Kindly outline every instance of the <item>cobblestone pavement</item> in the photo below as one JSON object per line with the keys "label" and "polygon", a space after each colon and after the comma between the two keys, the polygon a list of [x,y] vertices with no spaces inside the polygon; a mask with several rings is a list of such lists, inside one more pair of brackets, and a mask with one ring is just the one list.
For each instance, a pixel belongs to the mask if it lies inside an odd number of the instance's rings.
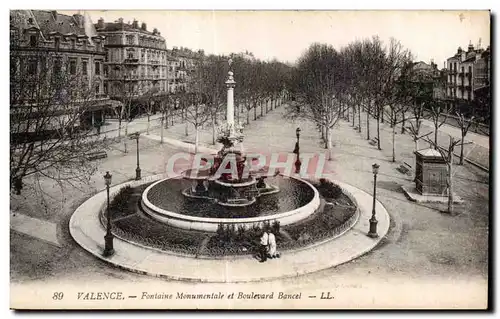
{"label": "cobblestone pavement", "polygon": [[[407,201],[399,186],[411,184],[411,178],[396,171],[401,160],[411,160],[412,144],[408,135],[396,135],[397,163],[391,163],[390,127],[382,125],[382,152],[367,143],[364,125],[361,135],[354,130],[348,122],[341,120],[333,132],[333,160],[327,163],[335,178],[355,186],[369,193],[373,191],[373,177],[370,166],[375,162],[381,165],[377,185],[377,197],[391,214],[391,226],[389,234],[377,248],[366,255],[344,265],[304,276],[263,283],[240,284],[236,288],[249,291],[261,288],[294,292],[300,288],[313,292],[348,285],[375,286],[379,292],[393,285],[405,283],[405,289],[420,282],[419,289],[427,289],[424,299],[436,292],[435,285],[439,280],[443,285],[467,282],[477,284],[482,292],[486,291],[488,247],[488,174],[469,165],[457,167],[455,174],[455,192],[466,201],[455,217],[440,213],[441,207],[429,204],[418,204]],[[18,210],[31,217],[42,218],[57,223],[60,248],[50,244],[19,233],[11,232],[11,280],[18,283],[35,280],[49,284],[55,280],[59,283],[76,277],[89,283],[97,283],[107,279],[110,283],[153,283],[163,279],[134,274],[110,267],[92,256],[75,244],[68,233],[68,222],[72,212],[93,190],[103,188],[102,174],[108,169],[113,175],[113,185],[134,177],[135,161],[135,146],[130,143],[130,153],[123,154],[119,146],[107,159],[103,160],[98,173],[92,177],[91,186],[84,192],[78,191],[52,192],[65,201],[49,201],[46,209],[31,197],[27,204],[22,201],[35,195],[26,190],[20,198],[11,197],[11,210]],[[315,125],[304,121],[288,122],[283,119],[284,108],[280,107],[246,127],[244,145],[247,150],[292,152],[295,142],[295,127],[300,126],[302,130],[300,142],[302,152],[324,152]],[[164,162],[175,150],[154,140],[141,138],[141,166],[144,175],[162,172]],[[206,289],[205,284],[182,282],[169,282],[169,290]],[[174,137],[183,132],[183,123],[166,130],[165,136]],[[201,142],[210,147],[211,135],[210,129],[201,134]],[[373,137],[376,125],[371,123],[371,133]],[[223,288],[225,286],[210,285],[211,289]],[[358,301],[369,306],[370,301]],[[52,184],[48,183],[46,188],[51,189]]]}

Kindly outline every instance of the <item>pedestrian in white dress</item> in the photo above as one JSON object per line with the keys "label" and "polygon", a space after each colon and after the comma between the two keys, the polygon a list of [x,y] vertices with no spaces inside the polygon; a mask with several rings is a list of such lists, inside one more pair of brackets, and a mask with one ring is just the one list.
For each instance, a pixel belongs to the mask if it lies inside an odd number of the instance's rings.
{"label": "pedestrian in white dress", "polygon": [[277,250],[276,252],[277,247],[275,235],[271,232],[269,232],[268,239],[269,246],[268,244],[269,249],[268,253],[271,259],[272,258],[278,257]]}

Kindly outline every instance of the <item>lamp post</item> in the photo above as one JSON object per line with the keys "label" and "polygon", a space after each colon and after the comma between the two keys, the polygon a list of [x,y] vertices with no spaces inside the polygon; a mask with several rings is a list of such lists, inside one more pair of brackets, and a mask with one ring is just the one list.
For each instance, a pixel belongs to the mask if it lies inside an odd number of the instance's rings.
{"label": "lamp post", "polygon": [[301,166],[300,155],[300,144],[299,144],[301,128],[300,130],[299,126],[296,130],[296,134],[297,140],[295,149],[294,153],[298,154],[297,155],[297,158],[295,162],[296,174],[300,173]]}
{"label": "lamp post", "polygon": [[376,238],[378,237],[377,230],[377,224],[378,222],[376,218],[376,212],[375,208],[376,202],[376,186],[377,176],[379,168],[379,165],[375,163],[375,164],[372,165],[372,169],[374,176],[374,181],[373,200],[372,211],[372,215],[369,221],[370,223],[369,233],[366,235],[372,238]]}
{"label": "lamp post", "polygon": [[112,175],[111,175],[108,170],[104,176],[105,183],[107,191],[107,206],[106,210],[107,220],[106,235],[104,236],[105,242],[105,248],[103,253],[104,257],[108,257],[114,254],[113,241],[113,236],[111,230],[111,224],[110,205],[110,201],[109,190],[112,178]]}
{"label": "lamp post", "polygon": [[135,133],[130,135],[130,139],[134,139],[136,140],[137,152],[137,162],[136,175],[135,180],[140,180],[141,178],[141,171],[139,161],[139,141],[140,133],[138,132]]}

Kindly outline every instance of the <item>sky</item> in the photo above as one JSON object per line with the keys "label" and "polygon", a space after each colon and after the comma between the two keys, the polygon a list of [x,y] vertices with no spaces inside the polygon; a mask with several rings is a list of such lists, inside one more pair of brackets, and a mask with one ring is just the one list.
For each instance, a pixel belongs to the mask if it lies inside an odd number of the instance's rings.
{"label": "sky", "polygon": [[[294,62],[307,48],[312,42],[321,42],[331,44],[338,49],[357,39],[361,39],[377,35],[387,44],[391,36],[397,39],[416,56],[416,60],[428,62],[432,59],[441,67],[446,59],[456,53],[458,45],[465,49],[471,41],[475,46],[481,38],[481,47],[486,48],[490,43],[490,22],[489,11],[193,11],[163,11],[157,10],[143,11],[131,10],[97,11],[87,10],[95,24],[100,17],[111,23],[121,17],[127,22],[136,19],[141,23],[146,22],[149,31],[156,27],[166,39],[168,49],[174,46],[195,49],[204,49],[206,53],[224,53],[250,51],[257,57],[264,60],[275,58],[281,61]],[[77,11],[61,11],[72,14]]]}

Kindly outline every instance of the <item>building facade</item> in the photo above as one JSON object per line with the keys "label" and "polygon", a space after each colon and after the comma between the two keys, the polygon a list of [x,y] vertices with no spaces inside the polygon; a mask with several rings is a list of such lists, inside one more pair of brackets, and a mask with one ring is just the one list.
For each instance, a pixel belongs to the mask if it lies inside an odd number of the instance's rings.
{"label": "building facade", "polygon": [[45,103],[54,104],[52,111],[56,109],[60,116],[55,116],[46,126],[47,131],[56,130],[58,125],[65,125],[64,117],[68,117],[77,107],[84,108],[81,113],[81,118],[73,126],[88,127],[104,121],[104,110],[110,106],[110,101],[104,89],[104,78],[103,67],[106,56],[103,45],[103,39],[96,31],[88,15],[76,14],[70,16],[61,14],[56,11],[30,10],[10,10],[10,38],[11,42],[10,53],[11,70],[10,74],[11,98],[11,114],[16,107]]}
{"label": "building facade", "polygon": [[143,22],[139,27],[139,22],[135,20],[131,23],[125,23],[121,18],[114,22],[106,22],[101,18],[95,26],[98,34],[105,37],[106,63],[106,90],[111,98],[120,100],[125,96],[135,100],[148,93],[153,91],[163,94],[169,93],[168,82],[168,69],[169,65],[165,39],[161,35],[156,28],[151,31],[147,31],[147,25]]}
{"label": "building facade", "polygon": [[176,66],[175,71],[173,78],[174,78],[175,87],[174,92],[178,93],[181,92],[191,92],[193,89],[193,84],[195,80],[196,71],[199,64],[202,60],[204,56],[204,50],[194,51],[187,48],[179,47],[173,47],[170,54]]}
{"label": "building facade", "polygon": [[450,107],[455,110],[460,105],[471,105],[475,97],[474,91],[474,82],[476,78],[475,74],[478,70],[476,65],[481,58],[484,49],[476,48],[470,43],[466,51],[459,47],[455,55],[447,59],[447,101]]}

